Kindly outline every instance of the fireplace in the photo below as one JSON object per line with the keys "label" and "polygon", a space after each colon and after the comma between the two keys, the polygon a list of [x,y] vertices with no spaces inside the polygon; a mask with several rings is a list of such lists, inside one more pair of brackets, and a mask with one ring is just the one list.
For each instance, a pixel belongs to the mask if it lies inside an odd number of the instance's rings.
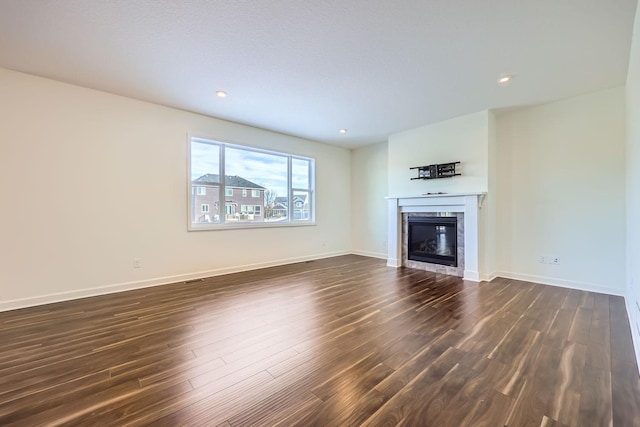
{"label": "fireplace", "polygon": [[[393,197],[388,197],[388,256],[387,265],[391,267],[404,267],[421,269],[434,272],[462,277],[466,280],[479,282],[482,278],[479,269],[479,218],[485,193],[469,193],[467,194],[445,194]],[[455,267],[411,260],[408,257],[408,218],[413,216],[434,217],[444,218],[457,216],[457,266]]]}
{"label": "fireplace", "polygon": [[457,256],[458,251],[457,244],[457,217],[434,217],[408,216],[407,251],[408,260],[430,263],[453,267],[458,267]]}

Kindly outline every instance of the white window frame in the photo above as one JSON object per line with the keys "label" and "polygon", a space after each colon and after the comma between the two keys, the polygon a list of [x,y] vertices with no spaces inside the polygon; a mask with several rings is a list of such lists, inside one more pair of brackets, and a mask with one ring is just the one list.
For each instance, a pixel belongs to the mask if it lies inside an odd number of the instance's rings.
{"label": "white window frame", "polygon": [[201,213],[209,213],[210,211],[210,205],[208,204],[201,204]]}
{"label": "white window frame", "polygon": [[262,205],[254,205],[248,204],[250,205],[243,205],[245,204],[241,205],[241,213],[246,214],[261,216],[262,209]]}
{"label": "white window frame", "polygon": [[197,186],[196,189],[196,195],[206,195],[206,187],[202,186]]}
{"label": "white window frame", "polygon": [[[220,215],[219,222],[213,223],[193,224],[191,216],[194,201],[192,197],[188,197],[187,207],[188,211],[187,219],[189,231],[216,230],[234,228],[253,228],[276,227],[305,226],[316,226],[315,207],[315,158],[290,153],[268,150],[225,141],[219,139],[188,135],[187,140],[187,184],[189,189],[187,194],[191,195],[193,186],[191,178],[191,148],[192,142],[203,143],[218,146],[219,155],[219,180],[217,184],[219,189],[219,206],[226,206],[225,199],[226,195],[224,179],[225,175],[225,147],[285,157],[287,158],[287,182],[288,192],[287,196],[288,202],[287,216],[285,220],[272,222],[268,221],[262,222],[226,222],[225,215]],[[309,162],[308,177],[309,188],[292,188],[292,159],[304,160]],[[295,191],[307,193],[309,217],[304,219],[294,219],[294,212],[293,195]],[[260,213],[255,215],[261,216],[264,210],[260,208]],[[262,190],[251,190],[258,192],[258,199]]]}
{"label": "white window frame", "polygon": [[[306,157],[298,156],[292,156],[289,160],[289,181],[291,184],[292,174],[292,159],[297,159],[306,161],[311,160],[309,163],[309,176],[308,178],[309,188],[297,188],[290,184],[289,187],[289,204],[288,209],[289,219],[294,222],[303,222],[315,219],[315,160]],[[295,204],[293,198],[295,192],[302,192],[307,193],[307,201],[309,213],[309,219],[295,219],[294,214]],[[304,209],[304,202],[301,208]]]}
{"label": "white window frame", "polygon": [[224,188],[225,197],[233,197],[233,188]]}
{"label": "white window frame", "polygon": [[253,189],[251,191],[251,197],[254,198],[259,198],[260,196],[260,192],[262,191]]}

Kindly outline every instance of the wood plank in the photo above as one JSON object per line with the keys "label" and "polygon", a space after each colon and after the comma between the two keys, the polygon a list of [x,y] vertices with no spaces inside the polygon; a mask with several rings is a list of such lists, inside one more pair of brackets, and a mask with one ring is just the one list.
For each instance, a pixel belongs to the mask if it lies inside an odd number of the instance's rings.
{"label": "wood plank", "polygon": [[611,366],[610,351],[611,347],[610,330],[609,300],[608,296],[601,294],[595,294],[591,324],[588,343],[586,364],[593,368],[605,370],[610,372]]}
{"label": "wood plank", "polygon": [[474,408],[469,412],[465,413],[466,416],[463,420],[460,426],[479,427],[505,426],[509,413],[509,409],[513,404],[513,399],[495,391],[490,391],[485,398],[478,400]]}
{"label": "wood plank", "polygon": [[600,369],[586,365],[585,369],[581,393],[580,394],[580,402],[578,418],[576,424],[580,426],[589,425],[594,425],[606,427],[613,425],[611,374],[610,370]]}
{"label": "wood plank", "polygon": [[620,360],[613,358],[612,363],[611,379],[612,387],[612,410],[613,424],[616,426],[635,426],[640,425],[640,380],[638,373],[637,364]]}
{"label": "wood plank", "polygon": [[[430,364],[426,368],[418,370],[411,381],[401,388],[393,393],[393,395],[379,410],[363,423],[363,426],[390,425],[397,425],[420,409],[423,406],[416,407],[416,402],[422,402],[434,397],[438,389],[435,385],[440,383],[440,381],[459,366],[459,362],[463,356],[462,352],[452,347],[450,347]],[[383,393],[389,393],[389,388],[381,387],[375,387]]]}
{"label": "wood plank", "polygon": [[583,388],[583,373],[586,357],[586,346],[573,342],[568,342],[563,351],[557,375],[558,380],[552,388],[545,384],[549,396],[546,413],[552,419],[568,425],[577,426],[578,417],[581,392]]}
{"label": "wood plank", "polygon": [[591,325],[592,309],[582,308],[584,307],[578,307],[570,328],[568,340],[570,341],[587,345],[589,342],[590,329]]}
{"label": "wood plank", "polygon": [[609,296],[610,308],[610,326],[611,332],[610,336],[611,342],[611,357],[626,362],[635,362],[635,355],[632,342],[630,327],[627,316],[625,303],[622,297]]}

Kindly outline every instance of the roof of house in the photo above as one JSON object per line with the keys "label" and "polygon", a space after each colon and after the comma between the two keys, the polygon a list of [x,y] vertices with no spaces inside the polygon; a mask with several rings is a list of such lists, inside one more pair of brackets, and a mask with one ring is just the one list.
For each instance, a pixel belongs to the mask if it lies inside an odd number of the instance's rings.
{"label": "roof of house", "polygon": [[[225,178],[225,186],[228,187],[241,188],[264,189],[265,187],[261,186],[246,179],[238,176],[230,176],[226,175]],[[220,180],[218,174],[206,174],[194,180],[193,179],[193,183],[198,184],[212,185],[219,184]]]}

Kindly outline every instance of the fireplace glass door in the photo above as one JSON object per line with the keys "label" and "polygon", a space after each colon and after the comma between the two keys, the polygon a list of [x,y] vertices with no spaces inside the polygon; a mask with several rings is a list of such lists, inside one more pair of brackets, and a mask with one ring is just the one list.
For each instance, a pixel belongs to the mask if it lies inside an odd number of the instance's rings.
{"label": "fireplace glass door", "polygon": [[448,266],[457,267],[457,219],[454,217],[408,217],[408,259],[416,261],[438,264]]}

